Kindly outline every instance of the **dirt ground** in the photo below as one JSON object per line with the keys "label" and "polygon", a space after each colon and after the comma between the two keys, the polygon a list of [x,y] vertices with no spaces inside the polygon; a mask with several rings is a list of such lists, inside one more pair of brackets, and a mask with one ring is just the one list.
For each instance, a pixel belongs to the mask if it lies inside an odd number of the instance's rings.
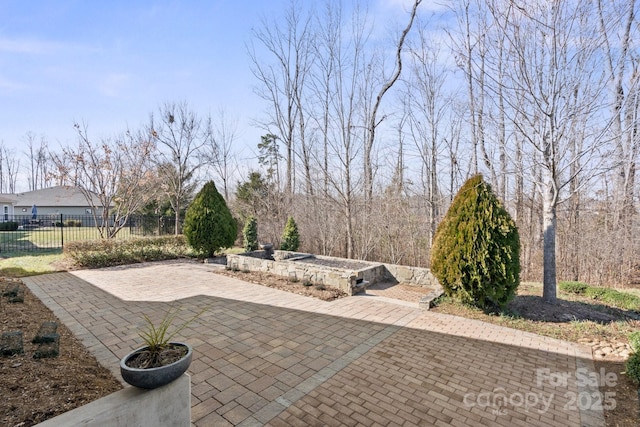
{"label": "dirt ground", "polygon": [[216,270],[215,273],[237,278],[241,280],[305,296],[316,298],[325,301],[330,301],[347,296],[347,294],[335,288],[309,284],[301,281],[290,281],[271,274],[259,272],[247,272],[227,270]]}
{"label": "dirt ground", "polygon": [[[7,297],[2,297],[0,304],[0,332],[22,330],[24,338],[24,354],[0,358],[0,388],[2,395],[0,402],[0,426],[28,427],[107,395],[121,388],[119,381],[107,370],[99,365],[95,359],[57,318],[25,287],[25,303],[9,303]],[[640,425],[638,417],[639,406],[637,388],[623,373],[625,365],[621,360],[596,360],[596,370],[603,368],[608,372],[614,372],[618,378],[614,385],[601,388],[601,392],[615,392],[616,407],[612,410],[604,411],[608,427],[628,427]],[[562,302],[557,308],[549,309],[540,305],[539,300],[528,294],[525,286],[523,292],[513,303],[523,316],[529,317],[538,322],[548,321],[555,329],[567,322],[567,315],[587,319],[599,319],[605,322],[619,314],[584,304],[566,304]],[[219,273],[283,290],[326,300],[332,300],[346,295],[330,288],[325,290],[266,274],[236,272],[224,270]],[[33,359],[36,346],[31,341],[43,321],[57,321],[60,338],[60,356],[52,359]],[[587,332],[581,336],[588,340],[591,334]],[[6,284],[0,281],[0,292]]]}

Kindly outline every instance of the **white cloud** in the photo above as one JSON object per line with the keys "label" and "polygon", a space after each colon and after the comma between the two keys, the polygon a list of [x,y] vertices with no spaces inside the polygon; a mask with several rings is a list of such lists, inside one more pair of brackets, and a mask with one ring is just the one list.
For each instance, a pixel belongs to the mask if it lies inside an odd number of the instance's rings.
{"label": "white cloud", "polygon": [[51,42],[28,39],[12,39],[0,38],[0,52],[33,54],[46,54],[55,52],[61,48],[60,44]]}
{"label": "white cloud", "polygon": [[124,73],[113,73],[106,76],[100,84],[99,86],[99,90],[104,96],[115,98],[120,96],[125,90],[131,80],[132,75]]}
{"label": "white cloud", "polygon": [[35,54],[39,55],[44,54],[51,54],[70,51],[75,53],[82,52],[94,52],[98,50],[87,46],[76,44],[26,38],[22,39],[17,38],[15,39],[0,37],[0,52],[24,54]]}
{"label": "white cloud", "polygon": [[16,82],[8,79],[1,75],[0,76],[0,91],[5,92],[9,92],[18,91],[27,88],[27,86],[21,83]]}

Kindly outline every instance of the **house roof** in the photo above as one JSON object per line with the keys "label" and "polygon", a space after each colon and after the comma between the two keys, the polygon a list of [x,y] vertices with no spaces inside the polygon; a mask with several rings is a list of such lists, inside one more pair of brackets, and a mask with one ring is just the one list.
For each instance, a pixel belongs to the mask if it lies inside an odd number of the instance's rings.
{"label": "house roof", "polygon": [[13,195],[9,194],[0,194],[0,203],[8,203],[13,204],[17,202],[17,198]]}
{"label": "house roof", "polygon": [[[34,204],[39,207],[85,207],[90,205],[78,187],[66,186],[56,186],[48,188],[16,194],[17,201],[15,204],[16,207],[30,207]],[[101,204],[97,195],[94,195],[93,199],[95,206],[99,207]]]}

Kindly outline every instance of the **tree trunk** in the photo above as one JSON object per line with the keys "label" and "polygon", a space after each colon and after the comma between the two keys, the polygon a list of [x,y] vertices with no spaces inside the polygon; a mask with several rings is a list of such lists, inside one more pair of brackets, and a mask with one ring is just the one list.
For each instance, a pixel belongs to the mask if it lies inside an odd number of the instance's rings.
{"label": "tree trunk", "polygon": [[557,200],[553,183],[548,179],[543,197],[543,266],[543,302],[551,304],[555,304],[557,299],[556,294],[556,227],[557,223],[556,208]]}

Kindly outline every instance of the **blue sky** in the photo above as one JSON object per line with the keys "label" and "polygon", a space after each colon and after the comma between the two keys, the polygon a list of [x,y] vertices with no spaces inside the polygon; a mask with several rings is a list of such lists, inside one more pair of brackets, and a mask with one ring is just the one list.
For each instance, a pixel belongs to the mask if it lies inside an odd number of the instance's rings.
{"label": "blue sky", "polygon": [[52,147],[75,141],[73,122],[86,122],[91,136],[109,136],[122,131],[128,126],[135,128],[146,122],[150,114],[165,102],[185,101],[200,115],[212,114],[222,107],[230,114],[238,117],[241,139],[259,137],[260,132],[249,127],[251,116],[258,115],[263,107],[252,93],[253,78],[250,71],[245,45],[250,39],[252,26],[259,25],[261,16],[270,12],[275,2],[226,0],[210,1],[104,1],[66,0],[48,1],[0,0],[0,140],[7,146],[21,151],[27,131],[46,136]]}
{"label": "blue sky", "polygon": [[[73,123],[86,123],[91,139],[113,136],[129,128],[136,129],[148,122],[149,115],[166,102],[185,102],[201,116],[214,115],[222,108],[227,116],[238,120],[237,143],[240,160],[254,159],[257,144],[264,131],[251,124],[263,116],[266,104],[252,92],[256,81],[251,72],[246,46],[251,40],[253,27],[259,28],[264,18],[270,21],[277,18],[289,4],[289,0],[163,0],[159,1],[133,0],[0,0],[0,142],[20,155],[24,152],[27,131],[47,139],[52,150],[77,141]],[[370,12],[378,17],[376,28],[383,37],[389,36],[389,30],[400,22],[404,25],[411,0],[370,0]],[[421,7],[423,14],[442,8],[434,0],[427,0]],[[300,0],[300,4],[309,5],[308,0]],[[18,187],[23,188],[27,182],[19,182]],[[346,6],[352,1],[344,0]]]}

